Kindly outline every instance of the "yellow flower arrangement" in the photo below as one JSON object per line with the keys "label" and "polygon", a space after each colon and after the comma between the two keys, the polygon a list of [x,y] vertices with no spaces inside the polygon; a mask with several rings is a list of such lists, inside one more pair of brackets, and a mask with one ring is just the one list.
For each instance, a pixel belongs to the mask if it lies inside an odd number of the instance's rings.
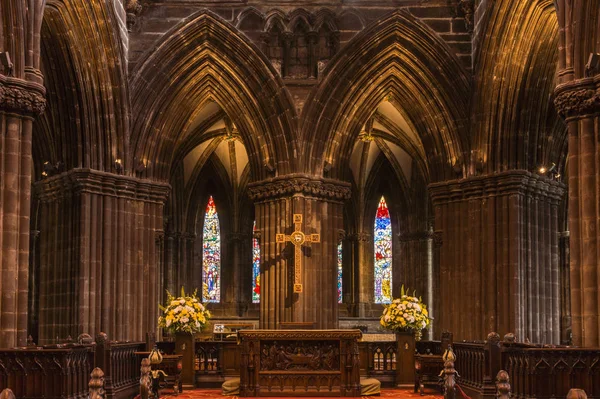
{"label": "yellow flower arrangement", "polygon": [[415,296],[410,296],[405,294],[404,286],[402,286],[401,297],[392,301],[389,305],[385,305],[383,313],[380,319],[380,325],[385,328],[396,331],[405,331],[414,330],[416,339],[420,341],[422,330],[430,325],[430,319],[426,306],[421,300]]}
{"label": "yellow flower arrangement", "polygon": [[163,313],[158,320],[159,327],[161,327],[172,333],[179,332],[193,333],[200,332],[207,323],[211,316],[211,314],[199,300],[196,291],[190,296],[186,296],[182,286],[180,297],[176,298],[167,290],[167,302],[166,306],[159,306]]}

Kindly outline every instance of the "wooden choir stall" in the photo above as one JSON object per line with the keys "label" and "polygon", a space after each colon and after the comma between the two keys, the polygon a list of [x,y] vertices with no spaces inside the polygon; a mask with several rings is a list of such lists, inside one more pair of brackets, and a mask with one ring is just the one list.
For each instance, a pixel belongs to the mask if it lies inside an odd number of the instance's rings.
{"label": "wooden choir stall", "polygon": [[242,330],[237,333],[241,350],[240,379],[240,397],[257,396],[338,396],[357,397],[361,395],[359,350],[358,341],[362,335],[361,330]]}

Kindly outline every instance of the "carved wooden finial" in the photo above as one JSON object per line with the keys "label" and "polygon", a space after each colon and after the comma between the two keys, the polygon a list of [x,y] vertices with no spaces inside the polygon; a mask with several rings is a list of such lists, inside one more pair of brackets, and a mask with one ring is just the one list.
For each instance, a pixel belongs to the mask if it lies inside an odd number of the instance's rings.
{"label": "carved wooden finial", "polygon": [[456,387],[456,378],[459,376],[454,367],[454,361],[456,360],[456,356],[454,353],[451,345],[449,345],[448,348],[443,355],[444,364],[444,368],[441,374],[444,380],[444,399],[456,399],[455,385]]}
{"label": "carved wooden finial", "polygon": [[516,342],[516,338],[515,334],[511,333],[507,333],[504,337],[504,342],[509,343],[514,343]]}
{"label": "carved wooden finial", "polygon": [[496,394],[497,399],[509,399],[511,396],[510,390],[511,390],[508,373],[504,370],[500,370],[497,375],[496,380],[497,396]]}
{"label": "carved wooden finial", "polygon": [[15,396],[12,390],[7,388],[0,392],[0,399],[15,399]]}
{"label": "carved wooden finial", "polygon": [[150,373],[151,373],[151,364],[149,358],[143,358],[141,362],[141,366],[140,370],[141,372],[140,385],[140,395],[141,399],[148,399],[152,390],[152,381]]}
{"label": "carved wooden finial", "polygon": [[100,332],[96,337],[96,343],[98,344],[105,343],[108,341],[108,337],[106,333],[102,332]]}
{"label": "carved wooden finial", "polygon": [[587,399],[587,395],[585,391],[581,389],[570,389],[566,397],[568,399]]}
{"label": "carved wooden finial", "polygon": [[89,389],[89,399],[104,399],[104,372],[99,368],[97,367],[92,370],[90,381],[88,385]]}

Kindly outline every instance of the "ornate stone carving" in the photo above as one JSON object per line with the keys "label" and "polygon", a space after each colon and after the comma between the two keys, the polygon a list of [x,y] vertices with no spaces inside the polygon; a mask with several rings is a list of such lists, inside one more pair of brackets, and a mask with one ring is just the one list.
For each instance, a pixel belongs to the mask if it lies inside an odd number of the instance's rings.
{"label": "ornate stone carving", "polygon": [[248,191],[250,199],[255,200],[264,200],[297,194],[302,194],[311,197],[315,197],[329,200],[344,201],[349,199],[351,194],[351,185],[344,182],[333,180],[312,178],[300,175],[292,175],[262,181],[250,184]]}
{"label": "ornate stone carving", "polygon": [[359,233],[354,233],[347,236],[349,240],[359,242],[367,242],[372,238],[371,234],[370,234],[366,232],[357,232]]}
{"label": "ornate stone carving", "polygon": [[474,0],[459,0],[456,7],[457,14],[464,16],[465,26],[468,32],[472,34],[474,27],[474,12],[475,8],[474,4]]}
{"label": "ornate stone carving", "polygon": [[442,231],[435,231],[433,234],[433,239],[434,247],[439,248],[443,245],[443,238]]}
{"label": "ornate stone carving", "polygon": [[425,231],[416,231],[418,232],[404,233],[399,233],[398,236],[400,242],[423,241],[427,240],[433,237],[433,232]]}
{"label": "ornate stone carving", "polygon": [[236,232],[235,233],[231,233],[227,235],[227,238],[228,242],[233,243],[240,243],[248,240],[253,237],[249,234],[248,234]]}
{"label": "ornate stone carving", "polygon": [[19,114],[38,115],[44,111],[46,104],[45,93],[45,89],[42,85],[20,79],[0,75],[0,110],[10,112],[14,112]]}
{"label": "ornate stone carving", "polygon": [[127,29],[130,33],[135,26],[138,17],[142,10],[142,6],[138,0],[128,0],[126,7]]}
{"label": "ornate stone carving", "polygon": [[600,78],[595,79],[591,78],[586,78],[573,81],[557,87],[555,93],[554,104],[559,114],[567,120],[574,118],[582,117],[600,112]]}
{"label": "ornate stone carving", "polygon": [[461,200],[512,194],[523,195],[539,198],[547,198],[557,203],[562,200],[566,187],[564,184],[555,180],[523,170],[514,170],[505,172],[448,181],[430,184],[429,189],[431,198],[434,205]]}
{"label": "ornate stone carving", "polygon": [[42,202],[47,202],[81,193],[89,193],[101,195],[108,195],[143,202],[164,204],[170,191],[170,185],[163,183],[88,169],[73,169],[67,172],[47,178],[35,183],[35,187]]}

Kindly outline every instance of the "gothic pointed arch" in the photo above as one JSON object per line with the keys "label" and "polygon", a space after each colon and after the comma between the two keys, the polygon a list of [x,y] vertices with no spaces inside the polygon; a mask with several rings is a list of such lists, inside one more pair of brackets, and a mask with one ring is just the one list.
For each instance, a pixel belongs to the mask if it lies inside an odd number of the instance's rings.
{"label": "gothic pointed arch", "polygon": [[563,170],[566,159],[566,127],[554,107],[552,94],[558,78],[557,69],[559,50],[559,31],[554,2],[550,0],[539,0],[517,3],[501,0],[489,4],[479,43],[475,51],[475,84],[479,89],[474,94],[472,111],[473,153],[483,172],[494,173],[514,169],[534,171],[540,166],[555,163],[558,170]]}
{"label": "gothic pointed arch", "polygon": [[347,44],[348,51],[335,55],[324,72],[325,76],[307,101],[308,105],[303,113],[302,140],[314,144],[303,160],[307,169],[314,173],[321,174],[325,161],[333,166],[329,177],[344,178],[348,171],[347,165],[349,155],[361,128],[372,114],[379,103],[391,97],[397,103],[402,104],[404,112],[415,126],[427,151],[432,180],[440,180],[453,175],[452,168],[464,152],[468,150],[470,142],[466,129],[468,113],[470,83],[466,70],[449,48],[433,31],[408,13],[401,10],[393,13],[379,23],[361,32]]}
{"label": "gothic pointed arch", "polygon": [[[49,0],[46,5],[41,32],[41,69],[44,75],[47,89],[47,111],[36,121],[33,148],[37,179],[41,177],[41,164],[48,160],[52,165],[61,164],[63,170],[79,167],[114,172],[115,161],[124,156],[125,138],[129,123],[128,87],[120,83],[126,79],[123,50],[118,33],[112,22],[116,17],[113,8],[103,4],[92,6],[86,1],[69,1]],[[100,47],[92,43],[103,43]],[[88,22],[81,23],[82,19]]]}
{"label": "gothic pointed arch", "polygon": [[189,17],[166,33],[162,39],[142,57],[134,72],[131,85],[132,97],[132,122],[131,147],[127,167],[134,167],[140,162],[147,166],[144,175],[164,180],[168,178],[173,155],[179,143],[186,138],[193,123],[193,115],[207,101],[214,101],[229,115],[239,130],[249,155],[253,179],[267,178],[266,163],[276,168],[276,173],[285,174],[294,169],[292,156],[297,128],[294,108],[281,80],[266,58],[252,43],[233,27],[213,13],[203,10]]}

